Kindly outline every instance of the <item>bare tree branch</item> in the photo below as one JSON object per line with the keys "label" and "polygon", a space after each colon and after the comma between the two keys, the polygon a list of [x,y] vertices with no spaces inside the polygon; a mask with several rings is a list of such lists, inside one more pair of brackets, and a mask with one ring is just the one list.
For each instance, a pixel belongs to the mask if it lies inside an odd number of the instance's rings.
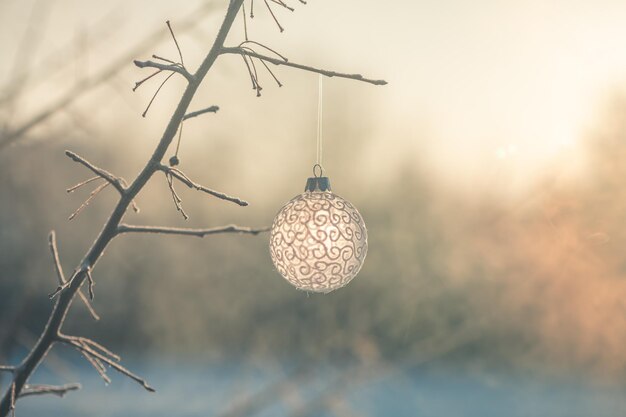
{"label": "bare tree branch", "polygon": [[92,182],[97,180],[101,180],[104,178],[100,176],[96,176],[91,178],[90,178],[79,183],[67,189],[66,190],[67,193],[71,193],[75,191],[79,188]]}
{"label": "bare tree branch", "polygon": [[121,178],[115,176],[109,172],[103,169],[96,166],[82,157],[71,151],[66,150],[64,154],[74,161],[79,163],[86,167],[90,170],[97,175],[101,177],[116,188],[120,194],[124,194],[126,191]]}
{"label": "bare tree branch", "polygon": [[20,398],[28,396],[37,395],[53,394],[62,397],[69,392],[81,389],[81,384],[75,383],[60,385],[25,385],[18,397]]}
{"label": "bare tree branch", "polygon": [[190,73],[183,67],[181,65],[173,64],[162,64],[157,62],[151,61],[145,61],[133,60],[135,65],[140,68],[153,68],[158,69],[162,71],[170,71],[178,73],[184,76],[190,83],[195,81],[194,76]]}
{"label": "bare tree branch", "polygon": [[105,188],[111,184],[107,182],[105,182],[94,189],[83,203],[68,217],[68,220],[72,220],[81,213],[83,209],[87,207],[94,198]]}
{"label": "bare tree branch", "polygon": [[[74,153],[67,151],[67,156],[80,163],[111,184],[119,191],[120,197],[96,239],[83,257],[71,278],[61,284],[51,296],[59,295],[42,333],[27,356],[18,367],[13,369],[13,382],[0,401],[0,417],[6,417],[15,407],[15,400],[27,387],[26,383],[55,342],[62,342],[80,351],[103,377],[107,378],[105,364],[142,385],[147,391],[155,391],[144,379],[134,374],[118,363],[119,357],[88,339],[66,336],[61,331],[74,298],[86,279],[93,285],[91,271],[112,240],[120,233],[140,232],[200,236],[219,233],[241,233],[255,235],[268,229],[253,229],[231,226],[209,229],[182,229],[146,226],[123,225],[121,221],[139,193],[157,171],[163,171],[170,179],[175,178],[188,186],[242,206],[247,206],[247,202],[207,188],[194,182],[178,169],[167,167],[162,164],[165,154],[172,143],[194,97],[202,81],[221,54],[232,53],[248,57],[253,64],[253,58],[279,65],[284,65],[329,76],[349,78],[383,86],[385,81],[368,79],[358,74],[344,74],[291,63],[259,54],[244,47],[234,48],[225,48],[224,43],[244,0],[230,0],[227,10],[212,47],[189,82],[155,149],[143,168],[130,185],[126,186],[123,180],[92,164]],[[0,139],[0,148],[13,141],[31,127],[48,117],[56,110],[52,108],[47,110],[7,137]],[[57,106],[65,106],[74,99],[65,97]],[[77,88],[82,89],[87,87],[79,84]],[[60,268],[57,273],[62,277]],[[257,85],[257,93],[261,87]],[[110,73],[103,76],[110,77]]]}
{"label": "bare tree branch", "polygon": [[258,228],[243,227],[235,225],[229,225],[211,228],[202,229],[180,228],[153,226],[143,226],[120,224],[118,227],[118,234],[129,233],[141,233],[164,234],[183,235],[199,237],[201,238],[207,235],[229,233],[246,234],[257,235],[261,233],[269,231],[270,227]]}
{"label": "bare tree branch", "polygon": [[183,117],[183,121],[192,118],[196,117],[203,114],[211,112],[211,113],[215,113],[219,110],[219,106],[214,105],[207,108],[200,110],[188,113]]}
{"label": "bare tree branch", "polygon": [[5,372],[12,373],[14,372],[16,368],[12,366],[0,365],[0,372]]}
{"label": "bare tree branch", "polygon": [[384,80],[376,80],[367,78],[360,74],[351,74],[321,69],[287,61],[264,55],[239,47],[224,47],[221,51],[222,54],[237,54],[241,55],[244,54],[250,57],[253,57],[273,64],[286,66],[310,72],[321,74],[328,77],[334,77],[351,79],[377,85],[385,85],[388,83]]}
{"label": "bare tree branch", "polygon": [[232,202],[240,206],[245,206],[249,205],[249,203],[236,197],[230,196],[226,194],[213,190],[194,182],[181,171],[175,168],[169,167],[162,164],[158,164],[157,169],[161,171],[174,177],[190,188],[195,188],[196,190],[204,192],[220,199]]}
{"label": "bare tree branch", "polygon": [[70,279],[65,282],[57,287],[53,292],[48,295],[49,298],[52,299],[57,295],[67,288],[69,288],[75,281],[79,276],[84,275],[85,275],[86,269],[83,267],[76,269]]}
{"label": "bare tree branch", "polygon": [[[56,240],[56,235],[54,230],[52,230],[49,235],[49,246],[52,256],[55,268],[57,275],[59,286],[66,284],[66,280],[61,264],[58,251]],[[87,308],[92,317],[97,321],[101,319],[93,307],[90,302],[80,288],[77,293]]]}

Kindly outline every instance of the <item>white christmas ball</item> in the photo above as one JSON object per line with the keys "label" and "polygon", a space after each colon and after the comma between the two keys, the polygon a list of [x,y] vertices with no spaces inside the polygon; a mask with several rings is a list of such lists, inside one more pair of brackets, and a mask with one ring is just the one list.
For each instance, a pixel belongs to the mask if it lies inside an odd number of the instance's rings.
{"label": "white christmas ball", "polygon": [[270,240],[270,254],[275,267],[283,277],[298,289],[314,292],[327,293],[344,286],[352,280],[362,267],[367,251],[367,231],[362,217],[352,204],[330,191],[305,191],[284,205],[275,218],[272,226]]}

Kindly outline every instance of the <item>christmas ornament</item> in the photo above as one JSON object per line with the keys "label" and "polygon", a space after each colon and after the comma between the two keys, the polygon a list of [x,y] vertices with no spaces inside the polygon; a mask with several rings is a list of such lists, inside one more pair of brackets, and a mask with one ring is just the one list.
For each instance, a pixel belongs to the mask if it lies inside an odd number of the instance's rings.
{"label": "christmas ornament", "polygon": [[317,163],[313,170],[314,177],[308,178],[304,193],[295,197],[282,207],[276,216],[271,229],[270,240],[270,254],[275,267],[282,276],[298,289],[314,292],[327,293],[346,285],[356,276],[363,264],[367,251],[367,232],[363,219],[356,208],[349,202],[332,192],[329,178],[324,176],[321,164],[322,149],[321,130],[321,76],[318,110],[318,134]]}

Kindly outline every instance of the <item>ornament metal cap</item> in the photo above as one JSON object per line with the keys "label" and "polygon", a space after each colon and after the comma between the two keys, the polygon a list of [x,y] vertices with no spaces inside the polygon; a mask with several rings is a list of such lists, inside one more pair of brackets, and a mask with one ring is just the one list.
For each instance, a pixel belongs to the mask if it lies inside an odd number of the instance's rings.
{"label": "ornament metal cap", "polygon": [[305,187],[305,191],[312,192],[320,192],[331,191],[330,181],[328,177],[311,177],[307,179],[307,182]]}
{"label": "ornament metal cap", "polygon": [[[313,171],[314,177],[308,178],[305,188],[305,192],[321,192],[332,191],[331,189],[330,182],[328,177],[323,176],[323,167],[319,164],[314,164]],[[319,170],[319,175],[317,174]]]}

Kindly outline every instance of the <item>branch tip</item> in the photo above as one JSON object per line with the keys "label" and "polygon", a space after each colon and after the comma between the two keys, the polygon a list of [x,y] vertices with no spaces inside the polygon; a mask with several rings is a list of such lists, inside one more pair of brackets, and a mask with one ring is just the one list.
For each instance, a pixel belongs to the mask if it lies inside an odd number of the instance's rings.
{"label": "branch tip", "polygon": [[57,396],[62,397],[68,393],[68,392],[78,390],[82,388],[81,384],[77,383],[70,383],[72,384],[58,385],[47,385],[43,384],[31,385],[25,384],[22,390],[18,396],[18,398],[35,395],[39,395],[52,394]]}
{"label": "branch tip", "polygon": [[387,81],[383,80],[369,79],[360,74],[354,74],[344,73],[316,68],[314,67],[286,61],[269,56],[257,53],[249,49],[247,50],[242,47],[223,47],[221,53],[225,54],[233,54],[246,55],[250,58],[254,58],[277,65],[282,65],[310,72],[321,74],[328,77],[334,77],[350,79],[364,82],[375,85],[386,85]]}
{"label": "branch tip", "polygon": [[[160,163],[157,168],[165,173],[167,177],[172,177],[177,179],[187,186],[211,195],[220,199],[232,202],[240,206],[248,206],[249,204],[247,201],[210,189],[193,181],[185,174],[180,170],[176,168],[166,166]],[[174,199],[175,201],[178,199],[180,203],[180,198],[176,195]],[[172,179],[170,178],[168,182]]]}

